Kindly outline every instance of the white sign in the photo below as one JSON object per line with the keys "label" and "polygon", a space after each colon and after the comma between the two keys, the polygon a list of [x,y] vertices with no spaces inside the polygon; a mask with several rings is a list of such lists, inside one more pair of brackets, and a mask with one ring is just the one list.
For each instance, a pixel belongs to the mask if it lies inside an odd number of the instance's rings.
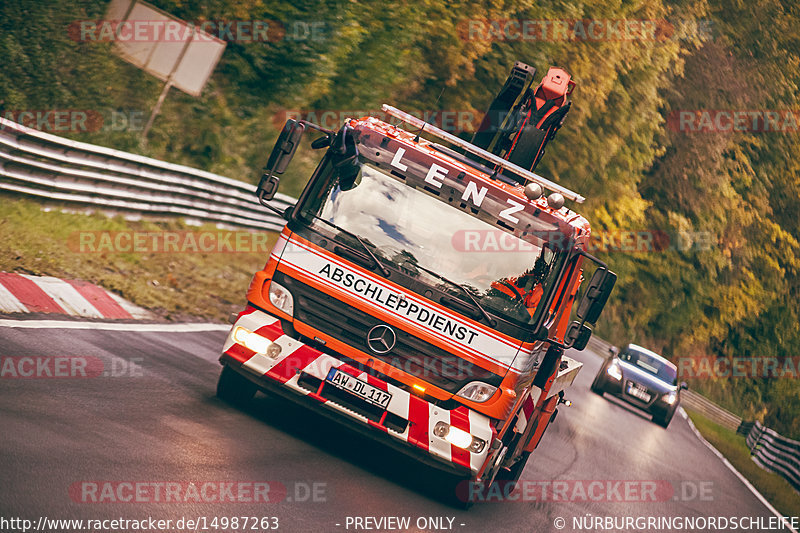
{"label": "white sign", "polygon": [[163,81],[169,81],[171,85],[193,96],[200,96],[202,90],[226,47],[225,41],[203,31],[191,24],[176,18],[140,0],[112,0],[107,11],[105,24],[114,32],[113,51],[126,61],[142,69]]}

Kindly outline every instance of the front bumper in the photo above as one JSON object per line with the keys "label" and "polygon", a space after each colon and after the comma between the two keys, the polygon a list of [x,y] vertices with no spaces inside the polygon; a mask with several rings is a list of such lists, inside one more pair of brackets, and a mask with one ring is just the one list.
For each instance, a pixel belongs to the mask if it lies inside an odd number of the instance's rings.
{"label": "front bumper", "polygon": [[677,408],[678,402],[671,405],[666,403],[661,400],[661,395],[654,396],[650,401],[646,402],[638,398],[627,393],[625,390],[628,380],[624,378],[620,381],[613,380],[609,376],[604,386],[604,392],[608,393],[623,400],[632,405],[654,416],[663,416]]}
{"label": "front bumper", "polygon": [[[450,410],[444,409],[392,384],[358,369],[332,356],[284,334],[279,319],[249,306],[240,316],[226,339],[220,361],[254,382],[261,388],[273,392],[310,407],[351,426],[374,439],[381,440],[400,450],[437,467],[464,475],[472,475],[478,471],[486,460],[494,435],[490,418],[464,406]],[[353,394],[327,383],[325,379],[331,368],[336,368],[392,395],[386,410],[372,405]],[[485,441],[485,445],[480,453],[473,453],[455,446],[434,434],[433,429],[439,421],[447,423]],[[280,354],[273,358],[249,349],[234,340],[233,333],[238,325],[281,346]]]}

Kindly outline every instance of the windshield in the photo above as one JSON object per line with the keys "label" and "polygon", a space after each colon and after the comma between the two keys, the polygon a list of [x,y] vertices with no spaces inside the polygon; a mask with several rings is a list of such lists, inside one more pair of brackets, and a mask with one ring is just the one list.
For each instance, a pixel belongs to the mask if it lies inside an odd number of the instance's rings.
{"label": "windshield", "polygon": [[640,368],[664,381],[673,385],[677,385],[677,369],[670,364],[655,358],[650,355],[631,348],[629,348],[619,354],[619,358]]}
{"label": "windshield", "polygon": [[[559,255],[511,235],[449,205],[425,192],[406,185],[399,178],[365,162],[356,176],[322,178],[299,212],[314,229],[361,251],[365,245],[384,266],[395,268],[417,281],[422,281],[474,306],[472,301],[457,284],[469,291],[482,308],[509,320],[529,324],[538,316],[537,305],[557,276]],[[353,242],[359,237],[364,243]]]}

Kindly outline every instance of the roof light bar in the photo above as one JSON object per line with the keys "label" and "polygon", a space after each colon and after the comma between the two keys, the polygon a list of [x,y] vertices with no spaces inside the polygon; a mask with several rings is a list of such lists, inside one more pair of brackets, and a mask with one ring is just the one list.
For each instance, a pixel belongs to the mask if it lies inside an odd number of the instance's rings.
{"label": "roof light bar", "polygon": [[424,129],[424,131],[450,143],[516,174],[529,181],[534,182],[551,191],[560,193],[565,197],[578,203],[584,202],[585,198],[579,194],[497,156],[473,145],[422,120],[384,103],[381,110],[413,126]]}

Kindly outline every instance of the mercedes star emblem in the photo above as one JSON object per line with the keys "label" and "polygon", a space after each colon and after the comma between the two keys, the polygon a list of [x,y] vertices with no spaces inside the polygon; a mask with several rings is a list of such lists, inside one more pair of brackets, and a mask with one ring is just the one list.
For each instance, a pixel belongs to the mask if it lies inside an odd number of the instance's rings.
{"label": "mercedes star emblem", "polygon": [[384,354],[389,352],[396,345],[396,332],[390,327],[383,324],[379,324],[370,329],[366,337],[367,345],[370,349],[372,351],[377,354]]}

